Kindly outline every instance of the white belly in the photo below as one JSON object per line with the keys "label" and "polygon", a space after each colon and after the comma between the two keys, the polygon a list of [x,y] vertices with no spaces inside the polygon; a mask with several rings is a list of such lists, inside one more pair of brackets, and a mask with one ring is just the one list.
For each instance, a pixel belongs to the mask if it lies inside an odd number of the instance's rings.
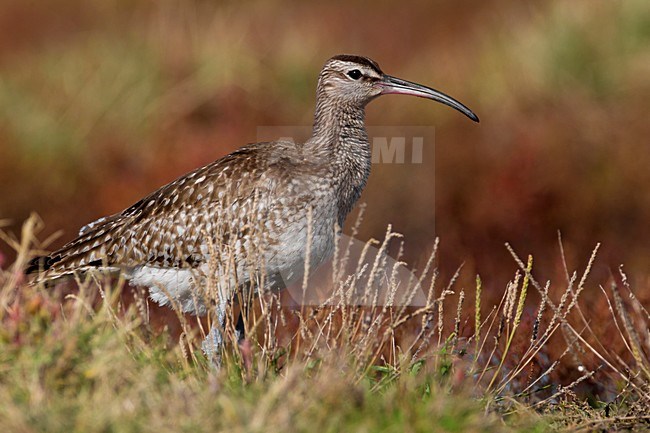
{"label": "white belly", "polygon": [[199,274],[191,269],[163,268],[151,266],[141,266],[129,270],[126,275],[131,284],[148,288],[151,299],[162,306],[167,305],[180,308],[184,313],[188,312],[203,315],[207,312],[202,296],[196,288],[197,286],[195,282]]}

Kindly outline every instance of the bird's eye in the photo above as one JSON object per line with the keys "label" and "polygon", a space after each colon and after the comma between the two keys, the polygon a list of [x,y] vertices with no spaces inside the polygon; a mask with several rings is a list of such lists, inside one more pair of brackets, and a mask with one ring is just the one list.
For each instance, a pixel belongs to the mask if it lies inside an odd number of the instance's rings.
{"label": "bird's eye", "polygon": [[361,71],[360,71],[357,69],[353,69],[347,73],[348,76],[353,79],[356,80],[360,79],[362,75]]}

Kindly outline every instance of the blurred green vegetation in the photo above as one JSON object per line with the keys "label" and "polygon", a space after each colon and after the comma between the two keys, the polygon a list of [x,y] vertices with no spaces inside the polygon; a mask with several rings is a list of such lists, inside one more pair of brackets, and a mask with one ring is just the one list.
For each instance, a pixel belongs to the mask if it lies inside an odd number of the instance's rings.
{"label": "blurred green vegetation", "polygon": [[[151,115],[155,113],[154,103],[162,91],[160,59],[136,41],[122,40],[114,41],[112,35],[92,35],[86,39],[62,46],[49,47],[37,56],[31,56],[16,62],[4,73],[0,93],[0,115],[6,123],[7,133],[19,148],[18,154],[27,169],[45,167],[65,154],[67,164],[77,165],[83,162],[83,155],[92,147],[88,140],[90,133],[110,134],[109,126],[114,128],[121,141],[133,144],[147,136],[155,122]],[[129,151],[124,145],[121,151]]]}
{"label": "blurred green vegetation", "polygon": [[595,0],[528,2],[497,0],[477,3],[416,0],[408,4],[348,2],[290,5],[277,1],[211,3],[203,1],[94,1],[60,0],[55,10],[48,4],[7,0],[0,4],[0,213],[17,226],[34,210],[44,218],[47,233],[65,230],[57,245],[71,238],[79,226],[102,215],[117,212],[165,182],[255,140],[258,125],[306,125],[311,123],[316,77],[322,63],[333,54],[350,51],[375,58],[388,73],[442,89],[468,104],[482,119],[476,126],[452,111],[424,101],[388,96],[368,106],[369,125],[435,125],[436,144],[426,147],[422,166],[376,164],[363,200],[369,205],[360,238],[380,237],[388,222],[405,235],[408,259],[417,264],[437,234],[443,240],[441,271],[450,274],[460,262],[466,262],[464,277],[486,272],[505,284],[514,268],[502,243],[534,253],[549,275],[560,271],[556,231],[561,230],[569,262],[583,260],[596,242],[603,241],[595,277],[608,278],[610,268],[626,262],[633,276],[646,271],[650,241],[650,158],[648,117],[650,94],[650,5],[646,0],[607,1]]}

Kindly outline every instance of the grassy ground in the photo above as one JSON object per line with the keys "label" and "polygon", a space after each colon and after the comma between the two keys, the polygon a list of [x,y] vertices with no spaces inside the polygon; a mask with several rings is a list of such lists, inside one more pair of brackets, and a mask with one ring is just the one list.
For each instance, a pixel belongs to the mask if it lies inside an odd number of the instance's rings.
{"label": "grassy ground", "polygon": [[[369,306],[319,305],[308,310],[283,308],[273,293],[256,298],[257,311],[247,323],[247,340],[234,344],[231,322],[224,329],[229,341],[219,370],[213,367],[199,350],[203,324],[181,315],[170,320],[182,322],[180,335],[154,325],[148,318],[151,307],[139,293],[127,297],[119,282],[98,278],[79,282],[73,289],[63,284],[48,289],[28,284],[20,270],[29,255],[37,219],[26,221],[21,240],[2,234],[19,252],[17,262],[0,275],[0,423],[4,431],[20,432],[235,431],[420,431],[471,432],[627,429],[646,426],[650,406],[649,315],[634,298],[628,286],[603,289],[610,305],[610,324],[627,349],[616,353],[602,345],[613,335],[597,335],[585,320],[579,297],[587,290],[590,262],[583,275],[570,277],[560,300],[547,297],[550,285],[542,286],[533,277],[533,258],[523,263],[497,306],[481,305],[482,281],[477,277],[473,295],[455,287],[454,281],[440,282],[433,266],[420,275],[428,290],[426,305],[416,308]],[[557,375],[571,357],[581,366],[570,380]],[[299,318],[293,335],[283,324],[285,315]],[[540,291],[542,301],[531,307],[531,292]],[[527,325],[524,319],[526,308],[534,309],[534,320]]]}

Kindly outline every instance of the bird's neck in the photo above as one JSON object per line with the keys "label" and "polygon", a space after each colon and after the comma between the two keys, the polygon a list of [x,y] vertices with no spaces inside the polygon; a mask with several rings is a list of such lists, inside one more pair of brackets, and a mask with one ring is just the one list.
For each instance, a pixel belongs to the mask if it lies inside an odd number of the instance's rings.
{"label": "bird's neck", "polygon": [[371,152],[367,133],[365,127],[365,107],[354,104],[348,104],[319,98],[316,109],[314,125],[312,137],[305,144],[305,149],[307,154],[316,156],[324,164],[328,164],[332,185],[335,192],[339,211],[338,222],[342,226],[345,218],[359,198],[370,174],[371,162]]}

